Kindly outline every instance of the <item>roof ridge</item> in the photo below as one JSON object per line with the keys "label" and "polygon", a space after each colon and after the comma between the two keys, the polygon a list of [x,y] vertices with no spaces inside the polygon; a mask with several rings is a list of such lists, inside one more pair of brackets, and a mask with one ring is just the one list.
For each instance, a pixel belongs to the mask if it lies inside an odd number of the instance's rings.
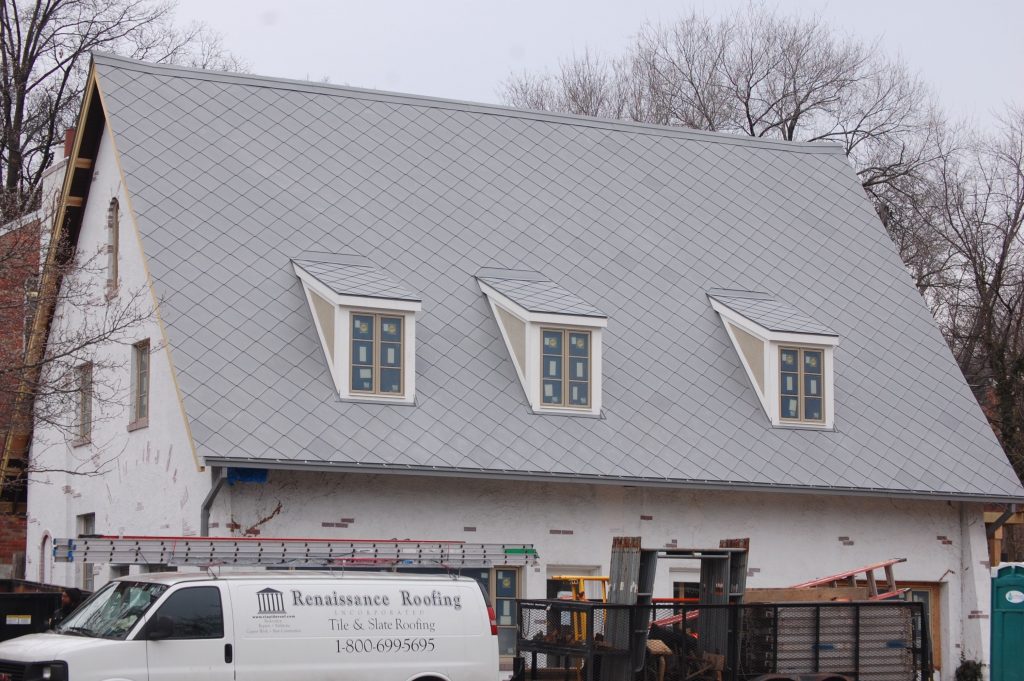
{"label": "roof ridge", "polygon": [[677,126],[669,126],[601,118],[566,113],[548,112],[460,100],[290,79],[145,62],[102,52],[92,52],[93,64],[104,64],[146,73],[281,89],[399,104],[458,110],[487,115],[494,115],[642,134],[660,137],[674,137],[720,144],[747,146],[793,153],[828,154],[843,154],[842,146],[829,142],[800,142],[750,137],[728,133],[703,131]]}

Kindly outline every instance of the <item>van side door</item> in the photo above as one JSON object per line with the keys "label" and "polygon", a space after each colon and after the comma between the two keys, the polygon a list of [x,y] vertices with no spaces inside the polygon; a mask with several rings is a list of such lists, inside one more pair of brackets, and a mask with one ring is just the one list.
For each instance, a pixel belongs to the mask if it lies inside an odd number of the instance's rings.
{"label": "van side door", "polygon": [[232,681],[234,677],[234,643],[229,595],[222,583],[183,584],[167,594],[148,619],[139,636],[146,641],[147,661],[150,681]]}

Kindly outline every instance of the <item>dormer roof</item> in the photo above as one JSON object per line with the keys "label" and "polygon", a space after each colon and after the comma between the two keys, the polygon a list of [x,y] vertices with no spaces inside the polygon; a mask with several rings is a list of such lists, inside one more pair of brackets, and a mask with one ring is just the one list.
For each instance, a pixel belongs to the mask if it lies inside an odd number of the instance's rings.
{"label": "dormer roof", "polygon": [[727,289],[713,289],[708,292],[708,297],[722,304],[745,319],[770,332],[801,334],[824,336],[839,336],[832,329],[812,318],[789,303],[770,293]]}
{"label": "dormer roof", "polygon": [[[166,332],[198,455],[209,465],[582,481],[720,489],[776,489],[963,499],[1019,499],[1024,492],[840,147],[772,141],[309,83],[154,65],[105,56],[94,59],[94,71],[117,152]],[[339,401],[293,260],[308,251],[364,254],[398,284],[423,298],[416,320],[416,405],[400,406]],[[606,316],[602,414],[594,419],[533,414],[476,273],[495,265],[541,273]],[[769,292],[838,334],[835,431],[772,429],[706,292],[716,287]],[[534,281],[520,279],[525,302],[588,310],[562,293],[535,301]]]}
{"label": "dormer roof", "polygon": [[398,282],[364,256],[357,254],[339,254],[316,252],[305,252],[291,260],[294,264],[331,291],[341,296],[362,297],[417,302],[422,300],[420,295],[413,292]]}
{"label": "dormer roof", "polygon": [[608,318],[605,314],[592,305],[540,273],[528,270],[517,270],[493,268],[483,268],[476,273],[477,279],[529,312],[549,314],[601,318]]}

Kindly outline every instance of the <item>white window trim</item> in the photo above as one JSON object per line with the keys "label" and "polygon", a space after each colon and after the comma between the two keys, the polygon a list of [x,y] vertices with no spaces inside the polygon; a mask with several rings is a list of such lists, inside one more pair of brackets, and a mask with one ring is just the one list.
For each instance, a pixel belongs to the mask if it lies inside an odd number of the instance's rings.
{"label": "white window trim", "polygon": [[[725,329],[756,394],[773,427],[816,430],[833,430],[835,422],[834,381],[835,377],[834,350],[840,341],[836,336],[812,334],[775,332],[755,323],[712,298],[708,298],[712,306],[724,322]],[[781,400],[779,370],[779,352],[782,347],[792,347],[802,349],[821,350],[823,354],[823,376],[825,421],[821,422],[807,422],[781,419]],[[737,328],[761,340],[763,344],[764,392],[760,390],[756,376],[746,360],[731,326]]]}
{"label": "white window trim", "polygon": [[[505,345],[532,411],[537,414],[559,414],[571,416],[600,416],[602,408],[603,348],[603,331],[607,326],[608,318],[530,312],[483,282],[478,280],[480,288],[487,298],[493,316],[497,323]],[[591,332],[591,380],[590,384],[591,404],[586,408],[544,405],[541,398],[541,328],[556,328],[585,330]],[[498,314],[499,307],[525,324],[524,368],[518,363],[511,341]]]}
{"label": "white window trim", "polygon": [[[416,351],[416,313],[422,310],[422,304],[418,301],[387,299],[362,296],[340,295],[329,289],[298,265],[293,263],[293,269],[300,280],[331,375],[340,398],[349,401],[411,405],[415,403],[416,385],[415,357]],[[403,317],[403,384],[405,391],[401,396],[352,392],[350,388],[351,367],[350,363],[351,317],[353,313],[392,314]],[[325,334],[313,304],[311,293],[315,293],[334,307],[334,342],[332,348],[328,348]]]}

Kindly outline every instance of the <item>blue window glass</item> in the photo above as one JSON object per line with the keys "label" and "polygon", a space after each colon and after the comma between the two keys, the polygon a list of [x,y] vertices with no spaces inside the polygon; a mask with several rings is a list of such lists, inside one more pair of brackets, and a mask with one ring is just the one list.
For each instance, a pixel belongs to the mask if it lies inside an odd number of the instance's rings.
{"label": "blue window glass", "polygon": [[352,372],[351,390],[361,392],[373,392],[374,388],[373,377],[374,372],[372,367],[364,367],[354,366]]}
{"label": "blue window glass", "polygon": [[578,382],[570,381],[569,386],[569,390],[568,401],[570,405],[577,406],[585,406],[589,404],[588,393],[588,383],[584,382]]}
{"label": "blue window glass", "polygon": [[542,401],[546,404],[562,404],[562,381],[543,380],[542,385]]}
{"label": "blue window glass", "polygon": [[804,407],[805,413],[804,418],[807,420],[822,420],[822,402],[821,398],[806,398]]}
{"label": "blue window glass", "polygon": [[541,373],[542,385],[542,404],[555,406],[586,407],[590,405],[590,332],[558,329],[543,329],[542,334]]}
{"label": "blue window glass", "polygon": [[380,371],[380,392],[384,393],[397,394],[402,392],[401,378],[401,369],[382,368]]}
{"label": "blue window glass", "polygon": [[402,330],[402,319],[397,317],[381,317],[381,332],[380,336],[382,341],[400,342]]}
{"label": "blue window glass", "polygon": [[403,393],[403,347],[404,343],[403,328],[404,319],[398,316],[358,313],[352,315],[352,333],[350,367],[351,371],[350,388],[353,392],[394,395]]}
{"label": "blue window glass", "polygon": [[799,401],[797,397],[782,397],[782,418],[787,419],[799,419]]}
{"label": "blue window glass", "polygon": [[823,362],[824,352],[819,350],[792,348],[781,348],[780,353],[780,418],[787,420],[824,422],[823,406],[824,386]]}
{"label": "blue window glass", "polygon": [[569,342],[568,355],[576,357],[585,357],[589,356],[589,344],[590,334],[586,332],[569,332]]}
{"label": "blue window glass", "polygon": [[803,351],[804,361],[804,372],[820,374],[822,370],[822,353],[818,351]]}
{"label": "blue window glass", "polygon": [[543,331],[543,346],[542,350],[543,354],[553,354],[562,355],[562,342],[563,332],[559,331]]}
{"label": "blue window glass", "polygon": [[353,339],[359,339],[372,340],[374,337],[374,317],[369,315],[353,315]]}
{"label": "blue window glass", "polygon": [[397,367],[401,365],[401,344],[397,343],[390,343],[380,342],[380,362],[382,367]]}
{"label": "blue window glass", "polygon": [[544,355],[542,359],[543,366],[542,371],[545,378],[562,379],[562,357],[557,355]]}
{"label": "blue window glass", "polygon": [[352,345],[353,349],[352,363],[355,365],[373,365],[373,341],[354,341]]}
{"label": "blue window glass", "polygon": [[780,354],[781,370],[787,372],[796,372],[798,369],[798,350],[783,349]]}

